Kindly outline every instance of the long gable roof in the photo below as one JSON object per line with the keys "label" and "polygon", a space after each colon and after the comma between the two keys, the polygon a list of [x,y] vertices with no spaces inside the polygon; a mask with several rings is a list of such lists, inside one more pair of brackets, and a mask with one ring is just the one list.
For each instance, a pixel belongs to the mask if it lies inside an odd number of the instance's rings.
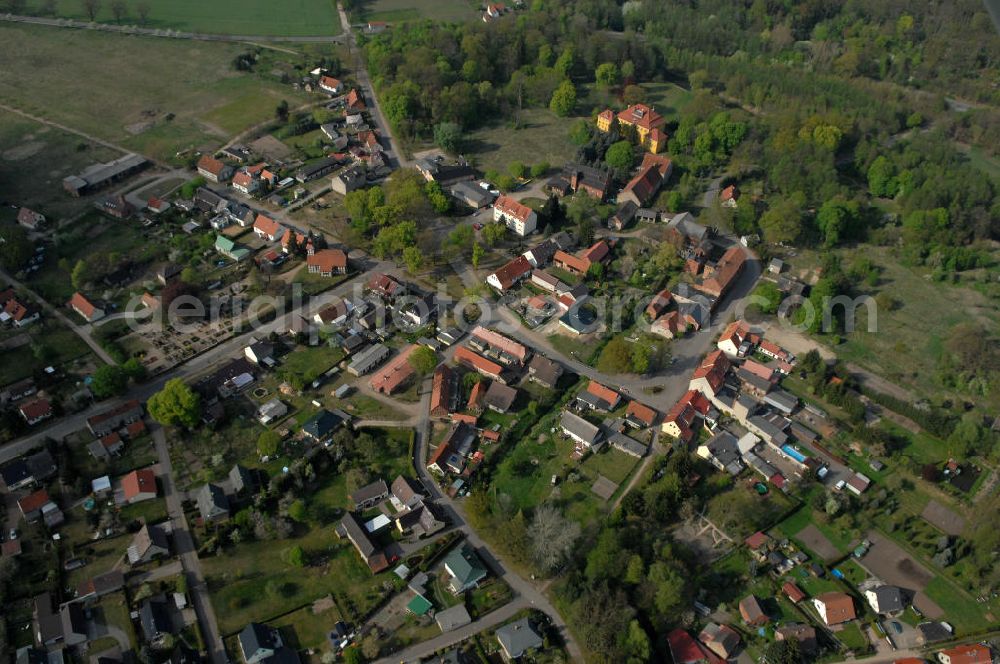
{"label": "long gable roof", "polygon": [[529,261],[522,254],[507,263],[497,270],[494,273],[502,289],[505,290],[513,285],[531,271],[532,267]]}
{"label": "long gable roof", "polygon": [[487,328],[478,325],[472,332],[471,336],[480,340],[486,343],[490,346],[498,349],[522,362],[526,361],[528,354],[528,349],[523,345],[501,334]]}

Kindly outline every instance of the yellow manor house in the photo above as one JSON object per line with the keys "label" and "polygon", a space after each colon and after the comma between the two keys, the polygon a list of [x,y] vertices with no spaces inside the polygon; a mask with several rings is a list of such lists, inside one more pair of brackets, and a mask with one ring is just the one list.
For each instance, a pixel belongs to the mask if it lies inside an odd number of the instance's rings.
{"label": "yellow manor house", "polygon": [[668,137],[663,128],[666,120],[652,108],[643,104],[634,104],[616,115],[612,109],[606,109],[597,116],[597,128],[604,133],[611,131],[616,121],[622,125],[635,127],[639,143],[655,154],[660,152],[666,145]]}

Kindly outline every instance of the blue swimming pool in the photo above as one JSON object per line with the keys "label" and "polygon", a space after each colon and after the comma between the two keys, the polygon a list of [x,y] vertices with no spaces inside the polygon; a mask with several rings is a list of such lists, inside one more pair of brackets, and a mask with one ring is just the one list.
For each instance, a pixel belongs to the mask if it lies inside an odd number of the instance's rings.
{"label": "blue swimming pool", "polygon": [[806,461],[807,457],[790,445],[787,444],[782,446],[782,451],[786,453],[790,457],[794,459],[800,463],[804,463]]}

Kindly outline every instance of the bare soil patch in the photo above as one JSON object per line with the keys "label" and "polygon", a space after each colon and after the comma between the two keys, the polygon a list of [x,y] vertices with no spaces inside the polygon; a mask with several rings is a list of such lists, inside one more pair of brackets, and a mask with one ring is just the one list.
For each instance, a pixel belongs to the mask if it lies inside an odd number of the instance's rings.
{"label": "bare soil patch", "polygon": [[831,561],[837,559],[841,554],[825,535],[823,535],[815,525],[810,524],[795,535],[800,542],[825,561]]}
{"label": "bare soil patch", "polygon": [[921,515],[924,519],[936,527],[949,535],[958,536],[962,534],[965,526],[965,519],[957,513],[934,500],[930,500],[922,512]]}
{"label": "bare soil patch", "polygon": [[915,591],[914,605],[930,619],[941,618],[945,612],[922,591],[933,578],[934,574],[919,563],[897,544],[875,530],[868,532],[867,537],[872,543],[868,553],[860,559],[861,564],[873,574],[888,584],[896,585],[902,588]]}

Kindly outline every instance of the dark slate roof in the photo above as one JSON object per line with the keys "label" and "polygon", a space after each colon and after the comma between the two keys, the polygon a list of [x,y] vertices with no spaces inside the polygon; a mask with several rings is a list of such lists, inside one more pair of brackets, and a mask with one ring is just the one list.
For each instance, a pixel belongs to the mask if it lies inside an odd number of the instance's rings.
{"label": "dark slate roof", "polygon": [[527,649],[540,648],[543,644],[543,639],[535,632],[527,617],[503,626],[496,631],[497,640],[501,643],[506,651],[513,657],[520,657]]}
{"label": "dark slate roof", "polygon": [[273,651],[279,647],[280,641],[280,636],[278,630],[269,626],[259,623],[251,622],[240,632],[238,637],[243,652],[246,656],[251,657],[261,649]]}
{"label": "dark slate roof", "polygon": [[322,439],[337,429],[343,422],[342,418],[330,411],[323,409],[303,424],[302,429],[306,434],[315,439]]}
{"label": "dark slate roof", "polygon": [[156,639],[158,635],[172,632],[172,626],[166,608],[166,602],[161,598],[151,598],[144,603],[140,608],[139,614],[143,633],[147,641],[151,641]]}
{"label": "dark slate roof", "polygon": [[905,608],[903,594],[900,588],[895,586],[884,585],[877,588],[874,592],[876,596],[879,610],[882,613],[887,613],[901,611]]}

